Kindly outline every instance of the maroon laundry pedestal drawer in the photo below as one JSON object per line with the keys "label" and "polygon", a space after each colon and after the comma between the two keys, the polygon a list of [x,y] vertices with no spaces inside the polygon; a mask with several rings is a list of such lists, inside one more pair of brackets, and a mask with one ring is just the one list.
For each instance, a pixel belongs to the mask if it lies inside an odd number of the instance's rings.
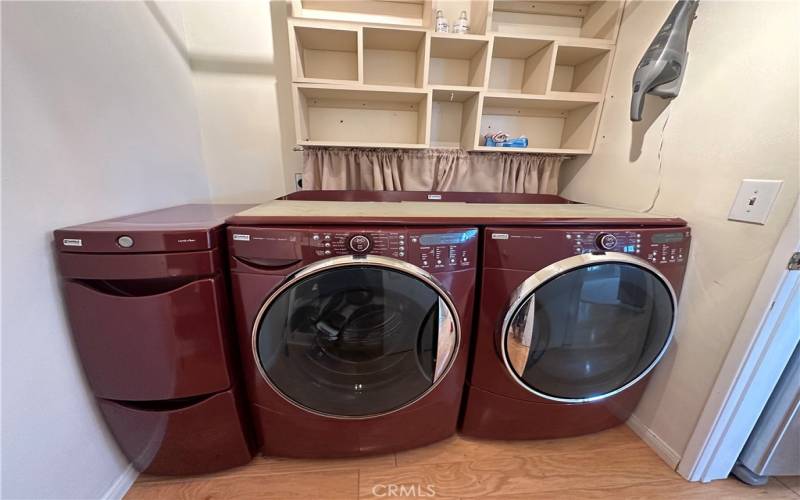
{"label": "maroon laundry pedestal drawer", "polygon": [[137,469],[148,474],[163,475],[188,475],[208,473],[249,462],[252,456],[252,452],[245,417],[235,391],[232,389],[206,397],[189,398],[185,401],[172,401],[153,404],[135,404],[98,399],[99,406],[112,432],[123,451]]}
{"label": "maroon laundry pedestal drawer", "polygon": [[227,349],[225,336],[229,334],[224,313],[219,306],[225,302],[224,276],[198,279],[161,293],[137,296],[115,294],[111,285],[106,289],[79,281],[66,281],[64,285],[65,297],[73,331],[81,333],[75,335],[75,341],[94,394],[100,398],[143,401],[190,397],[224,390],[231,386],[227,363]]}
{"label": "maroon laundry pedestal drawer", "polygon": [[242,411],[236,371],[231,361],[235,353],[224,268],[225,240],[221,235],[226,217],[247,207],[239,205],[188,205],[58,230],[54,233],[65,303],[74,340],[84,371],[110,430],[123,451],[139,471],[162,475],[200,474],[248,463],[254,450],[251,425]]}

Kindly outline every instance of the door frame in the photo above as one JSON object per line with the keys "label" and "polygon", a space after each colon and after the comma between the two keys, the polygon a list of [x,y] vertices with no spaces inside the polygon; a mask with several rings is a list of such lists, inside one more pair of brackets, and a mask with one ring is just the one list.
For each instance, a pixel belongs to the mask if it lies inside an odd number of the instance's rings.
{"label": "door frame", "polygon": [[786,326],[800,321],[800,271],[788,271],[787,266],[790,255],[800,250],[800,202],[796,201],[795,206],[772,254],[699,419],[676,470],[687,480],[707,482],[728,477],[734,465],[798,342],[798,338]]}

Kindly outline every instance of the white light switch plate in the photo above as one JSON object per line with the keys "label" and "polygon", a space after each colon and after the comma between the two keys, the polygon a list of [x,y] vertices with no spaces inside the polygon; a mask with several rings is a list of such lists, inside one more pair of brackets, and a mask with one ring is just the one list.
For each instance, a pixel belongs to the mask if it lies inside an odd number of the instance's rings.
{"label": "white light switch plate", "polygon": [[782,186],[783,180],[775,180],[743,179],[729,214],[728,219],[738,221],[760,224],[765,224],[772,207]]}
{"label": "white light switch plate", "polygon": [[303,178],[303,174],[301,173],[295,173],[294,176],[295,190],[300,192],[303,188],[302,184]]}

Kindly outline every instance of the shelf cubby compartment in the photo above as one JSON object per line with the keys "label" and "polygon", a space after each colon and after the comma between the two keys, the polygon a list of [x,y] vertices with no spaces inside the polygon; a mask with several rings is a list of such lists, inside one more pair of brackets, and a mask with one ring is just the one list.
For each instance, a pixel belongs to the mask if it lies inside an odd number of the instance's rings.
{"label": "shelf cubby compartment", "polygon": [[494,39],[490,68],[489,89],[493,92],[532,94],[542,95],[546,93],[552,78],[556,48],[555,43],[551,40],[542,40],[533,38],[504,36],[496,35]]}
{"label": "shelf cubby compartment", "polygon": [[363,65],[364,84],[371,85],[389,85],[399,87],[411,87],[422,88],[425,84],[427,78],[425,60],[427,52],[427,32],[419,30],[394,29],[371,27],[363,27],[363,42],[364,46]]}
{"label": "shelf cubby compartment", "polygon": [[542,1],[498,0],[493,0],[490,15],[489,30],[498,33],[546,35],[561,37],[578,38],[595,38],[607,40],[615,40],[622,11],[623,0],[564,0]]}
{"label": "shelf cubby compartment", "polygon": [[550,91],[557,92],[563,92],[593,94],[599,94],[603,92],[608,76],[611,58],[611,47],[572,45],[559,43],[556,50],[555,67]]}
{"label": "shelf cubby compartment", "polygon": [[360,28],[310,26],[297,24],[290,24],[290,48],[292,52],[292,64],[293,82],[339,83],[352,84],[361,82],[361,67],[359,59]]}
{"label": "shelf cubby compartment", "polygon": [[441,9],[448,22],[452,31],[454,21],[458,20],[462,11],[466,11],[469,22],[469,34],[482,35],[486,33],[487,26],[486,22],[490,6],[490,2],[486,0],[432,0],[432,23],[431,28],[435,28],[435,16],[433,13]]}
{"label": "shelf cubby compartment", "polygon": [[480,96],[477,91],[461,90],[455,87],[451,89],[444,86],[433,86],[432,95],[431,132],[431,146],[441,148],[460,148],[466,150],[474,149],[476,139],[480,106]]}
{"label": "shelf cubby compartment", "polygon": [[528,148],[510,148],[479,146],[475,149],[482,151],[511,152],[530,152],[576,154],[588,154],[592,151],[600,109],[600,99],[558,99],[510,94],[491,94],[485,95],[481,112],[480,135],[504,131],[514,137],[525,135],[529,142]]}
{"label": "shelf cubby compartment", "polygon": [[421,27],[426,27],[430,25],[432,14],[430,0],[292,0],[292,17],[299,18],[342,21],[364,23],[374,23]]}
{"label": "shelf cubby compartment", "polygon": [[429,143],[430,91],[401,88],[370,86],[347,87],[346,86],[293,84],[297,141],[301,145],[316,146],[378,147],[397,148],[426,148]]}
{"label": "shelf cubby compartment", "polygon": [[439,33],[432,33],[430,41],[430,58],[428,83],[432,85],[440,85],[469,88],[477,90],[484,88],[486,84],[489,59],[489,37],[474,35],[459,35]]}

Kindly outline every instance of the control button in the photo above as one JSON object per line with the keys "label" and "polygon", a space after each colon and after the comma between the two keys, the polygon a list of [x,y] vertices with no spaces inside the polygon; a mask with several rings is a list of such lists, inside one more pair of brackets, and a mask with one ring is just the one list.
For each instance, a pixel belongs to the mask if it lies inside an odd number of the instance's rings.
{"label": "control button", "polygon": [[436,262],[437,265],[441,265],[442,263],[443,262],[439,259],[437,259]]}
{"label": "control button", "polygon": [[320,236],[316,234],[315,233],[312,237],[312,238],[314,241],[318,241],[320,238]]}
{"label": "control button", "polygon": [[405,238],[405,236],[401,234],[400,236],[399,234],[399,239],[402,240],[406,239]]}
{"label": "control button", "polygon": [[606,233],[602,233],[597,236],[596,243],[599,248],[605,250],[610,250],[614,248],[617,243],[617,238],[612,234]]}
{"label": "control button", "polygon": [[133,238],[127,235],[122,235],[117,238],[117,243],[120,247],[125,248],[130,248],[134,245],[134,241]]}
{"label": "control button", "polygon": [[326,240],[330,240],[331,238],[331,236],[327,234],[325,236],[324,234],[324,239]]}
{"label": "control button", "polygon": [[331,245],[331,243],[329,242],[325,242],[324,245],[326,247],[330,247]]}
{"label": "control button", "polygon": [[455,264],[456,263],[456,259],[452,258],[451,257],[450,262],[451,264]]}
{"label": "control button", "polygon": [[360,253],[366,252],[371,246],[371,241],[366,236],[362,235],[355,235],[350,239],[349,244],[350,249],[355,252]]}
{"label": "control button", "polygon": [[406,256],[405,255],[405,253],[401,251],[400,253],[399,251],[399,256],[402,257]]}
{"label": "control button", "polygon": [[330,255],[331,253],[331,251],[329,250],[325,250],[324,253],[324,255]]}
{"label": "control button", "polygon": [[400,250],[401,252],[405,250],[405,247],[404,246],[400,246],[399,248],[399,252]]}
{"label": "control button", "polygon": [[422,261],[422,265],[424,266],[428,266],[428,261]]}
{"label": "control button", "polygon": [[412,237],[411,240],[414,244],[415,243],[419,240],[415,237]]}

